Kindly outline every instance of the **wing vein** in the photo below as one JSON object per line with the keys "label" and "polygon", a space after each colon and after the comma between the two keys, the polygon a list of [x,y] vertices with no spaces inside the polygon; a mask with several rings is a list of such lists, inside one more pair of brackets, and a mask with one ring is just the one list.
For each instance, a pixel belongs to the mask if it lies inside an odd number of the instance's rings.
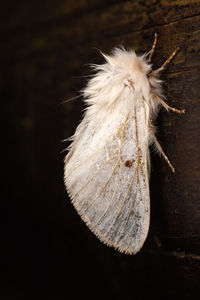
{"label": "wing vein", "polygon": [[91,182],[94,177],[96,177],[97,174],[108,164],[118,151],[120,147],[119,146],[116,150],[115,148],[115,152],[114,150],[108,160],[106,160],[94,174],[89,178],[87,182],[83,185],[82,186],[75,194],[74,197],[76,197],[80,192],[82,190]]}
{"label": "wing vein", "polygon": [[[68,169],[68,172],[76,170],[78,168],[93,157],[103,148],[119,134],[120,134],[121,130],[123,130],[123,125],[124,127],[125,122],[121,124],[120,125],[118,129],[115,133],[105,140],[105,144],[101,147],[100,147],[95,151],[91,154],[89,155],[80,162],[74,166]],[[111,137],[111,140],[110,139]]]}
{"label": "wing vein", "polygon": [[118,182],[119,184],[119,180],[121,173],[122,162],[121,151],[123,146],[123,142],[125,138],[125,134],[127,122],[129,115],[130,114],[128,114],[125,121],[123,131],[121,142],[120,148],[119,151],[118,162],[117,164],[121,163],[120,164],[120,168],[117,178],[115,182],[115,187],[114,192],[110,201],[107,207],[104,211],[102,215],[99,220],[97,220],[96,224],[95,222],[95,226],[99,224],[103,218],[104,217],[111,206],[113,202],[114,197],[116,193],[118,183],[117,185]]}

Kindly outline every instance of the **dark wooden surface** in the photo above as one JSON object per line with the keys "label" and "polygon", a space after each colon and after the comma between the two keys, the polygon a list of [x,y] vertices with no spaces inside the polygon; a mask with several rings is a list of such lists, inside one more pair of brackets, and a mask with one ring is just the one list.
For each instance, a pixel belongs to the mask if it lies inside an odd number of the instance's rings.
{"label": "dark wooden surface", "polygon": [[[1,166],[2,183],[1,204],[1,256],[0,299],[7,299],[96,299],[184,299],[198,299],[200,292],[200,108],[200,65],[199,60],[200,38],[200,1],[183,0],[179,1],[152,0],[146,1],[83,0],[73,1],[20,1],[3,2],[1,9],[0,85],[1,91],[1,149],[3,150]],[[96,48],[108,53],[115,45],[123,44],[127,47],[132,47],[139,53],[150,50],[154,32],[159,34],[158,46],[153,61],[156,68],[169,55],[176,46],[180,46],[181,50],[168,68],[163,72],[164,88],[169,104],[187,110],[186,115],[178,115],[161,111],[157,120],[159,140],[176,169],[176,173],[172,174],[165,162],[152,154],[151,197],[151,224],[149,236],[141,252],[135,256],[128,256],[121,254],[99,242],[78,217],[67,196],[63,182],[63,161],[65,153],[61,152],[68,144],[61,141],[73,133],[82,116],[83,105],[80,98],[65,104],[65,100],[76,96],[87,80],[84,76],[90,73],[88,64],[103,62]]]}

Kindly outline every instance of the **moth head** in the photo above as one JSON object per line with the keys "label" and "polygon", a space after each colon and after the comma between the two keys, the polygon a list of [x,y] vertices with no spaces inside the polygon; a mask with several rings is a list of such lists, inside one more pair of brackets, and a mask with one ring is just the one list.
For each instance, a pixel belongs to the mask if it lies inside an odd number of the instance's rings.
{"label": "moth head", "polygon": [[104,57],[107,63],[104,65],[110,75],[109,78],[113,78],[113,86],[118,87],[118,91],[124,87],[128,89],[133,90],[136,92],[141,92],[145,98],[148,97],[150,86],[148,76],[148,74],[152,71],[151,64],[147,62],[147,54],[141,55],[137,55],[134,50],[127,50],[122,47],[120,48],[115,48],[111,54],[112,55],[107,55],[103,54]]}

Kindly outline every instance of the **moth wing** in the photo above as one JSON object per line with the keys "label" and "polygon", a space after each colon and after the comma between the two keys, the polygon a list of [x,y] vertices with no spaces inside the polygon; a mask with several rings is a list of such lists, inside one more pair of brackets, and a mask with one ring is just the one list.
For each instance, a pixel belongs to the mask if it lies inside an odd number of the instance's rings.
{"label": "moth wing", "polygon": [[[71,149],[66,158],[65,169],[65,181],[68,192],[76,209],[81,217],[102,242],[117,249],[122,252],[133,254],[139,251],[145,241],[149,227],[149,183],[147,166],[148,154],[147,127],[144,126],[145,122],[144,111],[136,111],[132,115],[129,113],[116,124],[105,122],[99,124],[97,120],[88,122],[84,119],[78,128]],[[106,129],[113,133],[109,136],[105,136]]]}

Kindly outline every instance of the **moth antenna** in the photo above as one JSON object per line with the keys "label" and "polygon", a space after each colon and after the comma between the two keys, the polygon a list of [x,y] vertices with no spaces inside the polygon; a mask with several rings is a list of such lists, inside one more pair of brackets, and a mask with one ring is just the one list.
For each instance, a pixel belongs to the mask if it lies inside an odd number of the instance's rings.
{"label": "moth antenna", "polygon": [[177,53],[180,49],[180,47],[177,47],[165,62],[157,69],[152,71],[149,75],[150,76],[154,75],[161,71],[170,63],[173,58]]}
{"label": "moth antenna", "polygon": [[149,58],[148,57],[147,62],[151,62],[151,60],[155,51],[156,46],[157,44],[157,40],[158,34],[156,33],[154,33],[154,41],[152,47],[150,51]]}

